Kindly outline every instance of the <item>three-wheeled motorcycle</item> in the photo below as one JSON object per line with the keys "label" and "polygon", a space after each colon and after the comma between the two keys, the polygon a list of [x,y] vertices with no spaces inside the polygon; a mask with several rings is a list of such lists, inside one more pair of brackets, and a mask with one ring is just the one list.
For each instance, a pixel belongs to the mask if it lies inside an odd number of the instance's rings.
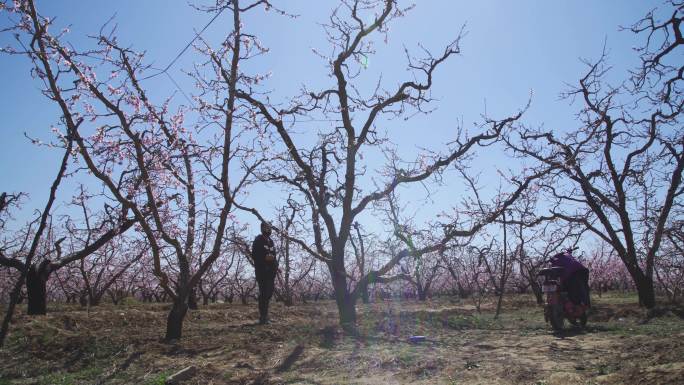
{"label": "three-wheeled motorcycle", "polygon": [[564,269],[563,267],[549,267],[539,271],[538,276],[544,278],[541,287],[546,296],[546,301],[544,309],[545,321],[550,324],[555,331],[562,331],[564,328],[564,323],[565,319],[575,326],[585,327],[587,322],[587,314],[589,306],[582,304],[577,305],[569,299],[567,291],[563,291],[563,286],[561,280]]}

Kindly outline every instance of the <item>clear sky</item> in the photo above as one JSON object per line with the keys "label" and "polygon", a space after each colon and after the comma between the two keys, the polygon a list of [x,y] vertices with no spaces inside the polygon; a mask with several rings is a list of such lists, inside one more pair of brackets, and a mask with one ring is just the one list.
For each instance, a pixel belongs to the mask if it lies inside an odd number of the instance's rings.
{"label": "clear sky", "polygon": [[[526,124],[541,125],[560,131],[577,127],[574,117],[577,107],[558,99],[559,93],[567,88],[566,83],[576,84],[585,69],[579,58],[597,59],[606,43],[617,78],[637,62],[631,47],[638,46],[637,38],[629,32],[619,30],[620,25],[627,26],[661,3],[650,1],[544,1],[540,0],[492,1],[421,0],[405,17],[392,24],[387,45],[378,37],[378,54],[370,59],[365,77],[372,80],[381,73],[389,86],[410,78],[405,71],[402,45],[417,53],[417,42],[438,52],[456,36],[464,23],[468,32],[461,46],[463,54],[452,59],[437,72],[433,91],[435,112],[388,129],[394,141],[408,159],[420,147],[444,150],[446,142],[453,140],[457,121],[470,128],[485,110],[493,117],[503,117],[518,110],[533,92],[532,106],[523,119]],[[35,137],[50,138],[50,127],[59,117],[57,109],[39,93],[39,85],[29,77],[29,63],[21,58],[0,54],[0,191],[27,192],[30,196],[22,216],[43,205],[50,182],[57,169],[60,154],[54,150],[33,146],[23,132]],[[108,1],[45,0],[36,2],[42,15],[57,17],[56,24],[72,28],[67,38],[76,48],[90,45],[86,35],[97,32],[102,24],[115,14],[120,42],[147,52],[147,59],[162,68],[169,63],[211,16],[194,10],[184,1],[170,0]],[[271,52],[258,61],[258,68],[274,72],[268,83],[275,99],[284,100],[296,94],[301,84],[323,85],[329,82],[324,65],[310,48],[331,51],[319,23],[325,22],[336,0],[273,0],[277,6],[300,17],[294,20],[271,13],[256,12],[244,21],[249,32],[258,35]],[[493,178],[490,187],[497,187],[493,167],[506,168],[507,158],[496,150],[481,154],[475,165]],[[170,71],[186,92],[192,92],[192,84],[180,70],[189,67],[198,57],[190,49]],[[230,23],[226,12],[204,34],[211,41],[217,41],[227,34]],[[433,195],[434,205],[443,208],[457,202],[458,190],[448,186]],[[160,76],[150,85],[158,97],[174,92],[173,83]],[[277,205],[273,197],[255,196],[252,205]],[[0,35],[0,47],[10,44],[11,35]],[[409,193],[407,199],[420,199],[420,193]],[[62,197],[67,200],[71,181]],[[0,20],[0,28],[7,26],[7,19]]]}

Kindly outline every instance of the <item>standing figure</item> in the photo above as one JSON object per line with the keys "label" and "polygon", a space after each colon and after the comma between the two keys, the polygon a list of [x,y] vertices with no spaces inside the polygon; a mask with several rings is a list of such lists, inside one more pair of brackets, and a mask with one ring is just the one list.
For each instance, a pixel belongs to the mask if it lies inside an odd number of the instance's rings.
{"label": "standing figure", "polygon": [[259,320],[259,324],[264,324],[268,323],[268,306],[274,290],[274,282],[278,269],[278,263],[275,256],[275,249],[273,240],[270,237],[272,230],[270,224],[266,222],[261,222],[261,234],[254,239],[252,246],[252,258],[254,263],[256,279],[259,287],[259,295],[258,299],[260,316]]}

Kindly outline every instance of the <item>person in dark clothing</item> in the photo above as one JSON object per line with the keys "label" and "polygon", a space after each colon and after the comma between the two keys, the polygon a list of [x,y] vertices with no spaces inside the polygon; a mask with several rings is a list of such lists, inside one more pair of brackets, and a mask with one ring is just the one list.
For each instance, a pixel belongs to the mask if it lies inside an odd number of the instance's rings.
{"label": "person in dark clothing", "polygon": [[264,324],[268,322],[268,309],[269,303],[274,291],[274,282],[278,269],[278,265],[275,253],[274,241],[270,238],[272,230],[270,224],[263,222],[261,224],[261,234],[254,239],[252,246],[251,254],[255,269],[255,274],[259,289],[259,299],[258,297],[260,319],[259,317],[259,323]]}
{"label": "person in dark clothing", "polygon": [[557,254],[551,258],[551,262],[552,266],[561,267],[565,268],[560,278],[563,286],[563,291],[567,291],[569,299],[576,305],[584,304],[590,307],[590,301],[588,281],[589,270],[573,257],[570,251]]}

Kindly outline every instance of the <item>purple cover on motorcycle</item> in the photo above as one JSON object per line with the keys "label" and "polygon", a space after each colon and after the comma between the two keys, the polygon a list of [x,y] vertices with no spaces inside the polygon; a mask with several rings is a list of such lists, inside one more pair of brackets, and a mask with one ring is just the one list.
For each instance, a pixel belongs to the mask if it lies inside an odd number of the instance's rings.
{"label": "purple cover on motorcycle", "polygon": [[559,253],[551,258],[551,265],[555,267],[563,267],[564,269],[560,279],[566,280],[570,275],[579,270],[584,269],[584,266],[571,255],[567,253]]}

